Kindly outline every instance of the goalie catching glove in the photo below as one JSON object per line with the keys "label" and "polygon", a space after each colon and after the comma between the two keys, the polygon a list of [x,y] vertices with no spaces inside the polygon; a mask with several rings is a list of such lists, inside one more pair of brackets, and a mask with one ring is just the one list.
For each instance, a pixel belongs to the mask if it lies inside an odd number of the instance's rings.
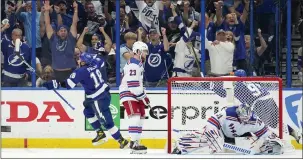
{"label": "goalie catching glove", "polygon": [[204,135],[207,141],[207,143],[210,149],[210,153],[219,153],[223,151],[224,139],[224,137],[221,131],[215,128],[216,127],[205,126],[203,135]]}
{"label": "goalie catching glove", "polygon": [[282,141],[279,138],[269,139],[270,138],[266,139],[263,143],[263,144],[260,148],[260,153],[258,154],[264,154],[268,155],[266,154],[273,155],[279,155],[284,153],[283,147],[284,145]]}

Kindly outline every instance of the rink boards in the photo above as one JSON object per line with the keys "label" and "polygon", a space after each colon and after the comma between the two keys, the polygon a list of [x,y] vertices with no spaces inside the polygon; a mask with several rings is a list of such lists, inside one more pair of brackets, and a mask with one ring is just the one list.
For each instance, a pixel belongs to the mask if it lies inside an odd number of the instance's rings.
{"label": "rink boards", "polygon": [[[110,138],[109,142],[101,146],[96,147],[91,144],[91,139],[95,137],[95,133],[85,119],[83,115],[83,107],[82,103],[84,99],[84,94],[83,90],[59,90],[60,94],[68,100],[76,109],[72,111],[54,92],[38,89],[32,90],[32,88],[26,89],[17,88],[14,89],[2,88],[1,107],[1,126],[8,126],[12,130],[9,132],[2,132],[1,137],[2,148],[118,148],[117,142]],[[142,138],[142,143],[150,148],[159,149],[165,148],[166,144],[167,130],[167,90],[148,90],[148,94],[152,105],[152,111],[146,108],[146,112],[148,116],[144,123]],[[302,89],[285,89],[283,92],[284,121],[294,128],[301,129],[302,117]],[[120,129],[125,137],[128,137],[128,120],[124,108],[120,107],[118,90],[112,90],[111,110],[115,123]],[[198,116],[190,115],[186,115],[190,118],[204,119],[211,114],[214,110],[208,110],[205,116],[202,107]],[[179,99],[183,102],[188,101],[189,105],[192,100],[184,98]],[[297,149],[302,149],[302,146],[292,142]],[[211,108],[216,109],[215,105]],[[209,105],[204,106],[209,108]]]}

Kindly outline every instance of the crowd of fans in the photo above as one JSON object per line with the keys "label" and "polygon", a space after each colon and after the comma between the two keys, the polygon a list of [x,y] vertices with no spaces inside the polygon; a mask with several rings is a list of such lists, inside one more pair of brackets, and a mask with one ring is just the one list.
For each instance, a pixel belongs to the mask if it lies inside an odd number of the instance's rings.
{"label": "crowd of fans", "polygon": [[[32,33],[32,1],[7,0],[2,2],[1,32],[2,70],[2,86],[31,86],[29,72],[14,74],[7,70],[8,66],[22,67],[27,68],[12,56],[8,55],[2,46],[8,44],[13,47],[16,39],[20,38],[24,44],[28,44],[28,50],[23,53],[31,58],[32,42],[32,35],[36,35],[35,49],[36,53],[36,69],[38,76],[36,86],[40,88],[43,82],[54,79],[61,81],[69,77],[73,70],[79,67],[79,55],[83,52],[90,52],[98,54],[106,60],[107,79],[108,83],[115,87],[116,81],[116,57],[120,56],[120,72],[129,59],[133,56],[132,45],[139,40],[149,44],[149,54],[145,63],[144,82],[146,87],[157,87],[166,86],[166,82],[169,77],[176,76],[196,77],[201,75],[201,68],[200,33],[199,26],[201,25],[200,0],[185,0],[181,1],[165,0],[120,0],[120,17],[116,17],[115,8],[115,0],[80,0],[76,1],[54,0],[47,1],[41,0],[36,0],[36,32]],[[255,37],[248,36],[250,32],[249,25],[250,4],[248,0],[206,0],[205,4],[206,8],[205,23],[206,42],[205,67],[206,76],[217,76],[228,75],[236,69],[244,69],[250,76],[264,76],[264,61],[271,61],[275,52],[272,39],[275,32],[275,0],[255,0]],[[116,46],[115,34],[120,34],[120,46]],[[116,19],[120,21],[120,28],[115,28]],[[152,8],[151,12],[144,10],[146,6]],[[116,47],[120,47],[120,53],[116,53]],[[249,52],[253,45],[254,53]],[[252,63],[250,58],[251,54],[254,58]],[[249,42],[253,38],[254,44]]]}

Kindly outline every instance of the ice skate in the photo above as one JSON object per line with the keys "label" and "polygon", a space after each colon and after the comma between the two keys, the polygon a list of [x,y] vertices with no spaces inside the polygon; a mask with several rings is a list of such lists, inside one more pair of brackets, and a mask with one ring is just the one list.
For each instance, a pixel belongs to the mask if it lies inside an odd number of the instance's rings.
{"label": "ice skate", "polygon": [[120,149],[126,148],[124,147],[127,146],[129,142],[125,139],[122,137],[121,137],[119,141],[118,139],[118,141],[120,145]]}
{"label": "ice skate", "polygon": [[147,152],[147,147],[143,146],[145,145],[141,145],[137,142],[139,141],[131,141],[130,144],[130,146],[129,146],[131,150],[131,154],[146,154]]}
{"label": "ice skate", "polygon": [[181,154],[181,152],[178,147],[175,147],[172,153],[173,154]]}
{"label": "ice skate", "polygon": [[97,136],[92,140],[92,144],[95,146],[100,145],[108,141],[108,140],[104,132],[101,130],[102,131],[97,131]]}

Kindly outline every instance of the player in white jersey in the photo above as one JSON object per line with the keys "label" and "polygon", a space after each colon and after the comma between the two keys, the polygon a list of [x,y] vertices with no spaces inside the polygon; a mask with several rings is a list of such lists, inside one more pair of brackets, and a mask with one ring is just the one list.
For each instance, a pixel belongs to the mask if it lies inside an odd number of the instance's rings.
{"label": "player in white jersey", "polygon": [[145,31],[148,33],[151,28],[153,28],[157,30],[158,34],[162,34],[160,32],[158,16],[159,16],[159,10],[161,3],[161,1],[151,0],[136,0],[136,4],[139,10],[138,19]]}
{"label": "player in white jersey", "polygon": [[147,152],[147,148],[139,143],[140,138],[142,131],[143,121],[145,118],[145,106],[149,106],[149,100],[145,92],[143,85],[143,75],[144,69],[142,64],[145,60],[148,53],[148,46],[144,42],[138,41],[133,44],[133,49],[134,57],[130,58],[130,59],[124,67],[123,70],[123,77],[119,89],[120,97],[120,101],[124,106],[128,116],[129,120],[129,126],[128,130],[131,140],[130,144],[130,148],[132,149],[131,153],[140,154],[144,154]]}
{"label": "player in white jersey", "polygon": [[272,132],[269,129],[260,118],[255,115],[250,106],[244,104],[240,104],[242,105],[230,107],[214,115],[209,118],[206,125],[201,131],[197,131],[185,134],[176,142],[176,147],[173,152],[179,154],[187,154],[193,151],[197,148],[202,148],[206,147],[210,149],[210,153],[218,153],[223,151],[224,140],[227,138],[232,138],[239,137],[248,133],[253,137],[249,137],[254,140],[253,143],[246,145],[243,141],[239,144],[235,144],[239,146],[244,146],[246,148],[254,150],[255,153],[260,154],[283,154],[283,142]]}

